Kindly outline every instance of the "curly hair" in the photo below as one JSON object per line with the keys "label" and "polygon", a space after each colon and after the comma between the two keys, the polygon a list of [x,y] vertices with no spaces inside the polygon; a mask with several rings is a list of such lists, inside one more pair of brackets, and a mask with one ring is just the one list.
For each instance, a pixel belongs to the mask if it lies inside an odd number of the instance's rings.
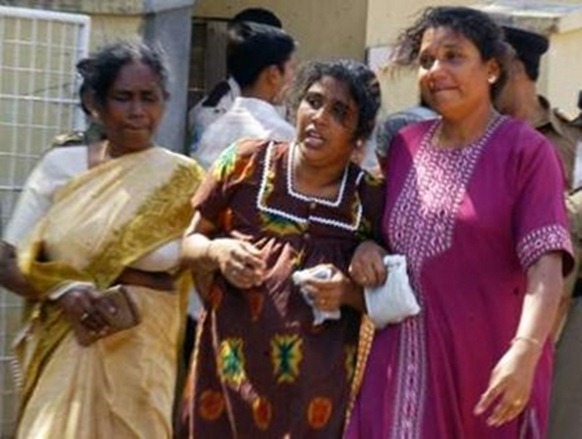
{"label": "curly hair", "polygon": [[337,60],[328,62],[315,61],[305,64],[297,74],[289,95],[289,108],[295,117],[299,106],[311,85],[325,77],[330,77],[346,85],[352,98],[358,107],[358,123],[354,135],[355,139],[365,140],[369,137],[374,128],[376,117],[381,101],[380,85],[376,76],[365,64],[351,60]]}
{"label": "curly hair", "polygon": [[507,78],[510,62],[513,52],[511,48],[505,41],[503,30],[496,24],[492,18],[485,13],[468,7],[460,7],[443,6],[439,7],[427,7],[413,25],[402,31],[397,38],[396,45],[390,59],[391,65],[400,66],[416,67],[422,39],[426,29],[442,27],[448,28],[470,40],[477,48],[483,61],[496,60],[500,69],[500,76],[491,89],[492,96],[496,95],[503,86]]}
{"label": "curly hair", "polygon": [[168,91],[169,71],[165,55],[161,47],[148,45],[139,41],[121,41],[105,46],[93,55],[80,61],[77,65],[77,70],[84,80],[81,88],[91,90],[97,102],[105,104],[107,93],[117,78],[122,68],[134,61],[138,61],[150,67],[153,73],[159,77],[159,84],[166,99],[169,95]]}

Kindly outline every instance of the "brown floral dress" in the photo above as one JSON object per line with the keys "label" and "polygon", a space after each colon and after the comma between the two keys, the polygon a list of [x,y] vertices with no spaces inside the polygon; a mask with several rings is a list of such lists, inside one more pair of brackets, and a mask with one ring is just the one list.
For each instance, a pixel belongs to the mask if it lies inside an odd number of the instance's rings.
{"label": "brown floral dress", "polygon": [[216,275],[206,313],[200,323],[190,377],[185,396],[182,421],[183,436],[199,438],[339,438],[342,434],[356,362],[361,315],[351,308],[342,308],[340,320],[327,320],[321,325],[313,325],[313,311],[291,280],[293,271],[324,263],[331,263],[346,272],[354,249],[365,238],[376,238],[382,207],[382,184],[351,163],[346,169],[338,197],[334,200],[307,197],[293,191],[291,168],[293,146],[285,143],[268,143],[256,141],[242,141],[226,150],[215,164],[193,199],[193,204],[203,217],[217,225],[219,236],[238,238],[252,243],[261,250],[268,268],[264,283],[256,288],[242,291],[229,284],[222,276]]}

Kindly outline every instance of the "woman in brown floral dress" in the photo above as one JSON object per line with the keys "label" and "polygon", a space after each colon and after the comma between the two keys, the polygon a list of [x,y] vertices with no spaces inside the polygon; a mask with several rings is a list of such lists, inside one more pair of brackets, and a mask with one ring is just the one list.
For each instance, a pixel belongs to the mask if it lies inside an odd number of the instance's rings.
{"label": "woman in brown floral dress", "polygon": [[[300,73],[295,84],[297,139],[292,144],[253,140],[239,141],[226,150],[213,166],[193,200],[196,212],[184,242],[184,260],[198,275],[198,286],[208,308],[201,322],[183,407],[181,433],[185,437],[208,438],[337,438],[341,436],[354,387],[354,376],[365,356],[365,348],[359,341],[365,306],[361,289],[352,282],[347,273],[350,258],[357,244],[367,237],[376,237],[381,210],[381,184],[349,160],[372,131],[380,99],[378,84],[374,74],[362,64],[350,61],[336,61],[329,63],[312,63]],[[295,270],[328,268],[330,278],[308,280],[300,289],[290,280]],[[332,317],[319,324],[314,324],[314,314],[323,311]]]}

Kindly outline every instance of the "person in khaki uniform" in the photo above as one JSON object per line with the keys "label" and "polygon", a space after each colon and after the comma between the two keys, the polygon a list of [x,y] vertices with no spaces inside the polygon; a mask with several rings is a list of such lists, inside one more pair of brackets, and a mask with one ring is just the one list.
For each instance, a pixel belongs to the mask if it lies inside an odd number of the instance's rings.
{"label": "person in khaki uniform", "polygon": [[549,139],[555,146],[564,168],[566,205],[568,212],[576,261],[576,266],[564,284],[564,295],[554,327],[554,335],[556,343],[556,354],[554,366],[554,378],[551,404],[549,437],[553,439],[577,439],[582,437],[582,376],[577,370],[582,360],[582,297],[582,282],[578,281],[580,274],[580,261],[582,254],[582,189],[579,185],[580,178],[576,178],[575,171],[577,144],[582,141],[582,129],[560,110],[552,108],[548,100],[537,92],[536,83],[539,73],[539,64],[541,56],[548,50],[549,44],[548,39],[541,35],[518,28],[505,26],[504,30],[506,35],[506,40],[515,50],[510,77],[494,103],[499,111],[528,122]]}

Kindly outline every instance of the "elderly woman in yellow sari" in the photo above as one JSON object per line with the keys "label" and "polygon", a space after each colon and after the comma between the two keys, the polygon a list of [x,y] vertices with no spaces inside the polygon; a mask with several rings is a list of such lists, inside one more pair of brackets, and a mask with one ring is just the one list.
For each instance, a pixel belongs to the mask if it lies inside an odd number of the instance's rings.
{"label": "elderly woman in yellow sari", "polygon": [[[18,430],[18,438],[171,438],[172,414],[181,331],[185,315],[187,279],[177,271],[180,252],[180,238],[192,214],[190,200],[201,178],[201,170],[194,161],[154,145],[152,137],[163,115],[167,93],[167,70],[160,52],[140,43],[121,42],[107,47],[83,63],[83,75],[92,92],[92,108],[103,125],[108,141],[82,147],[55,148],[45,155],[31,176],[7,232],[6,240],[25,233],[21,229],[37,223],[29,237],[18,245],[17,257],[10,264],[11,242],[2,243],[3,263],[1,282],[27,299],[27,323],[21,339],[17,341],[17,353],[22,367],[23,389]],[[117,331],[112,322],[129,309],[136,309],[140,323],[128,329]],[[129,302],[103,301],[102,291],[117,284],[122,284]],[[81,344],[83,334],[90,338]]]}

